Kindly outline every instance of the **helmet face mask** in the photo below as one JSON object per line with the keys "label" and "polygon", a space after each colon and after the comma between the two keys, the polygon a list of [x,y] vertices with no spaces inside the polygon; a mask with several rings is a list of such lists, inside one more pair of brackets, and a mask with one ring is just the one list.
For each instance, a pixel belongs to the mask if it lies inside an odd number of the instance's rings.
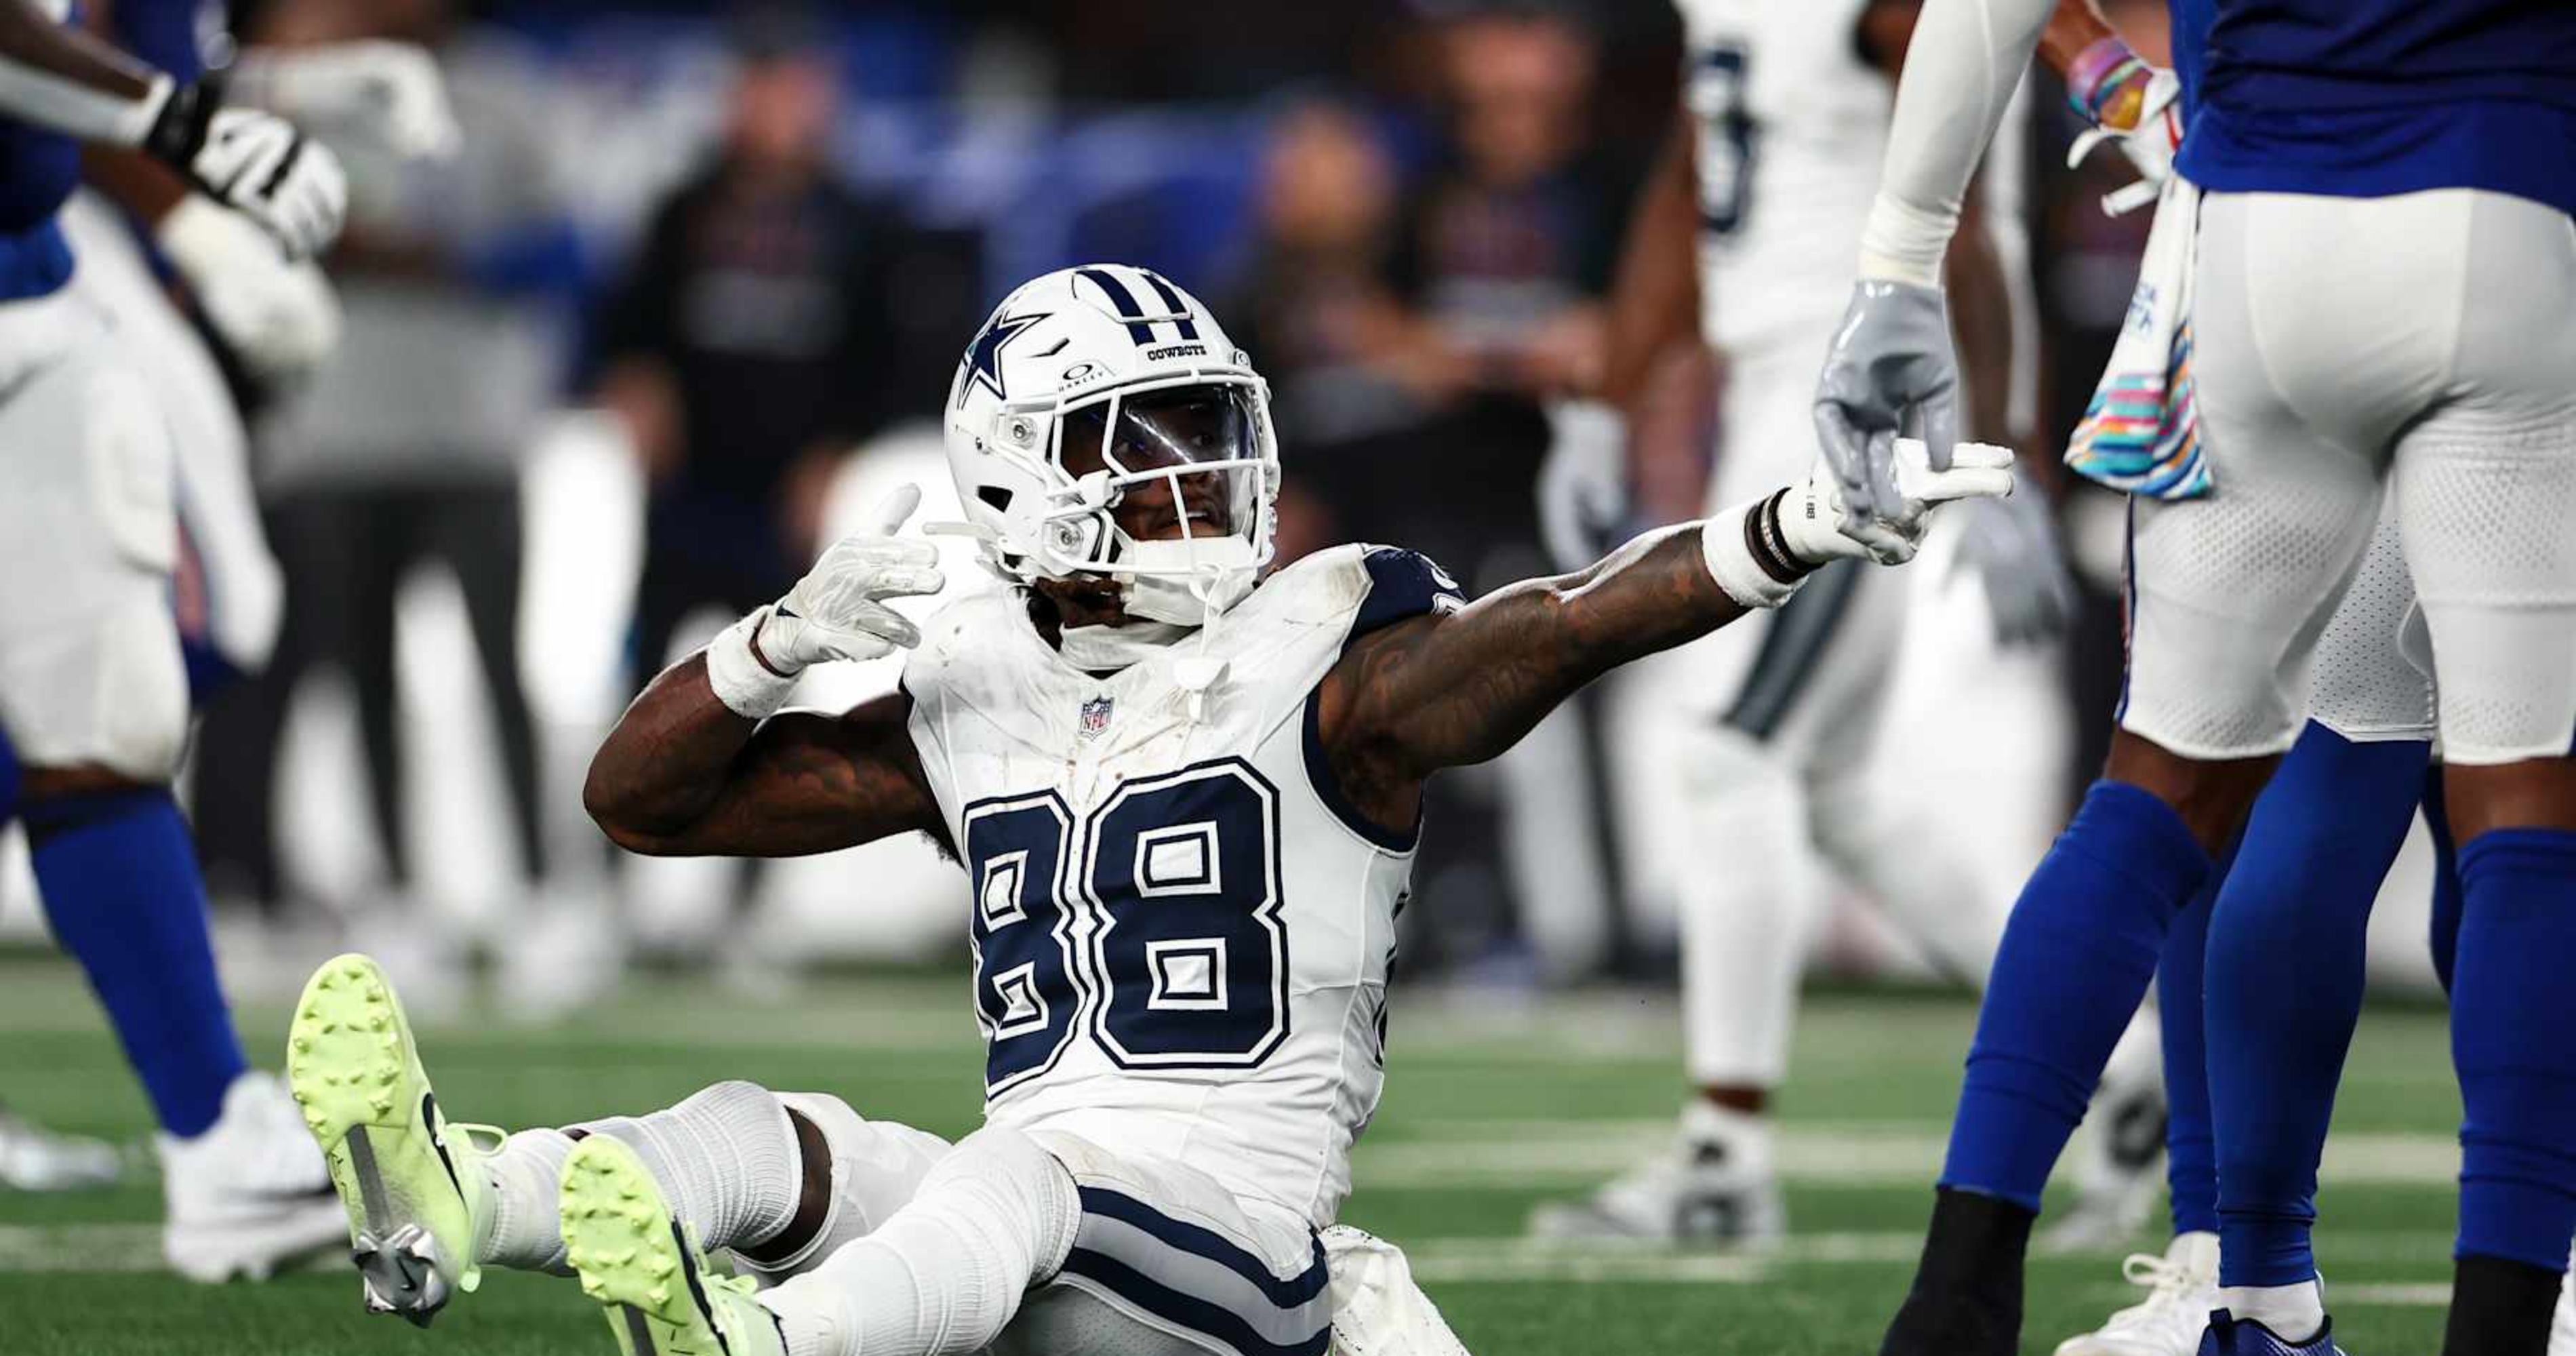
{"label": "helmet face mask", "polygon": [[[1119,581],[1130,615],[1185,625],[1198,625],[1246,596],[1270,557],[1279,468],[1265,385],[1202,307],[1158,275],[1106,264],[1047,275],[1013,292],[968,349],[952,390],[946,450],[987,567],[1017,584],[1087,575]],[[1169,309],[1145,313],[1133,304],[1136,295],[1160,296]]]}

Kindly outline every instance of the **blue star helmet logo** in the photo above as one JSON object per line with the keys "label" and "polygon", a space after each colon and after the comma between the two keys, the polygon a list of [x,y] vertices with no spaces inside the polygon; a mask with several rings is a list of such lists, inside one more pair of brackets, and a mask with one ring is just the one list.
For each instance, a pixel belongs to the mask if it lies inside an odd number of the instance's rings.
{"label": "blue star helmet logo", "polygon": [[999,365],[999,355],[1002,348],[1020,333],[1046,319],[1044,314],[1008,318],[997,313],[984,329],[972,342],[966,355],[969,377],[968,384],[960,388],[959,401],[960,406],[975,383],[990,387],[997,399],[1008,399]]}

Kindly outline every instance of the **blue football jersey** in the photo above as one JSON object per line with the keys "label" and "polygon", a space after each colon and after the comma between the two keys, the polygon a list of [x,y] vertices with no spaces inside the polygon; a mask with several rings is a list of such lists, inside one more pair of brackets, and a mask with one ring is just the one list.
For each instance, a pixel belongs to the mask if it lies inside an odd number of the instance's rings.
{"label": "blue football jersey", "polygon": [[[2576,214],[2576,7],[2560,0],[2208,0],[2209,22],[2199,44],[2201,72],[2179,167],[2205,189],[2372,197],[2442,188],[2472,188],[2512,194]],[[2191,5],[2176,0],[2177,28]]]}
{"label": "blue football jersey", "polygon": [[[0,117],[0,303],[51,294],[71,278],[75,262],[54,218],[81,180],[81,151],[74,139]],[[123,48],[183,83],[193,83],[204,75],[204,52],[210,35],[221,30],[222,0],[120,0],[114,15],[117,41]]]}
{"label": "blue football jersey", "polygon": [[2195,120],[2203,62],[2202,48],[2211,20],[2212,0],[2170,0],[2170,51],[2172,66],[2179,82],[2186,132]]}

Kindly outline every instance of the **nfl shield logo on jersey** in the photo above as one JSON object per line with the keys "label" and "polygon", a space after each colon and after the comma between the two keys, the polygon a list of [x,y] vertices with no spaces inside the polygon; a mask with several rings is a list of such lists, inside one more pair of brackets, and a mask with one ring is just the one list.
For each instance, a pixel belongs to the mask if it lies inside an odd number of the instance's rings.
{"label": "nfl shield logo on jersey", "polygon": [[1086,740],[1097,736],[1104,731],[1111,718],[1113,710],[1113,700],[1106,696],[1099,696],[1086,701],[1079,710],[1079,734]]}

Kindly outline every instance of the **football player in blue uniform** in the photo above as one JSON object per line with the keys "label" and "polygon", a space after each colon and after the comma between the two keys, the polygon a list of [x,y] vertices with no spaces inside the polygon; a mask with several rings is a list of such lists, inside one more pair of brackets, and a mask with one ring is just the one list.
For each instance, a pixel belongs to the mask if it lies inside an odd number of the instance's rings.
{"label": "football player in blue uniform", "polygon": [[[2167,1045],[2172,1242],[2162,1255],[2128,1259],[2123,1272],[2149,1292],[2097,1329],[2060,1344],[2057,1356],[2185,1356],[2197,1350],[2213,1308],[2279,1332],[2316,1333],[2325,1321],[2308,1238],[2315,1216],[2316,1171],[2344,1052],[2360,1007],[2368,914],[2421,795],[2435,719],[2429,671],[2403,641],[2416,614],[2413,583],[2394,518],[2384,513],[2352,584],[2318,644],[2308,699],[2309,721],[2256,805],[2240,846],[2174,919],[2158,968],[2159,1011]],[[2086,2],[2062,0],[2041,38],[2041,53],[2097,132],[2078,144],[2115,138],[2146,177],[2142,188],[2113,195],[2106,209],[2156,197],[2158,214],[2126,330],[2068,457],[2077,472],[2149,498],[2192,498],[2208,486],[2190,375],[2191,240],[2199,199],[2188,182],[2167,183],[2198,84],[2206,4],[2183,0],[2173,13],[2172,71],[2149,68]],[[2270,960],[2295,948],[2303,958],[2303,983],[2294,993],[2271,981]],[[2224,1039],[2205,1043],[2204,1015]]]}
{"label": "football player in blue uniform", "polygon": [[[2438,721],[2462,881],[2453,1043],[2467,1111],[2450,1356],[2542,1349],[2576,1219],[2576,1050],[2545,1035],[2568,1025],[2563,973],[2576,941],[2576,550],[2564,526],[2576,509],[2576,229],[2576,11],[2493,0],[2216,0],[2181,172],[2200,188],[2191,341],[2213,493],[2133,500],[2130,676],[2106,773],[2019,900],[1982,1013],[1922,1268],[1882,1348],[1889,1353],[2009,1351],[2017,1338],[2022,1252],[2044,1178],[2165,938],[2301,726],[2316,639],[2366,551],[2388,485],[2440,682]],[[2048,13],[2043,0],[1932,0],[1914,47],[1850,313],[1820,379],[1816,420],[1856,518],[1886,498],[1886,444],[1909,417],[1935,446],[1955,432],[1955,383],[1936,272],[1964,184]],[[2214,1318],[2208,1351],[2332,1351],[2321,1313],[2314,1333]]]}
{"label": "football player in blue uniform", "polygon": [[[170,433],[150,384],[131,365],[97,310],[68,285],[77,267],[55,217],[79,176],[82,142],[138,149],[158,158],[299,257],[326,245],[336,232],[344,187],[331,155],[270,114],[226,107],[210,85],[146,67],[64,25],[70,5],[0,0],[0,486],[0,730],[21,766],[16,811],[26,824],[37,882],[55,935],[86,969],[160,1120],[167,1215],[163,1253],[175,1269],[194,1279],[263,1274],[331,1239],[323,1176],[281,1086],[247,1069],[216,977],[191,842],[168,787],[186,731],[187,686],[168,588],[177,542]],[[143,5],[137,16],[177,21],[182,7]]]}

